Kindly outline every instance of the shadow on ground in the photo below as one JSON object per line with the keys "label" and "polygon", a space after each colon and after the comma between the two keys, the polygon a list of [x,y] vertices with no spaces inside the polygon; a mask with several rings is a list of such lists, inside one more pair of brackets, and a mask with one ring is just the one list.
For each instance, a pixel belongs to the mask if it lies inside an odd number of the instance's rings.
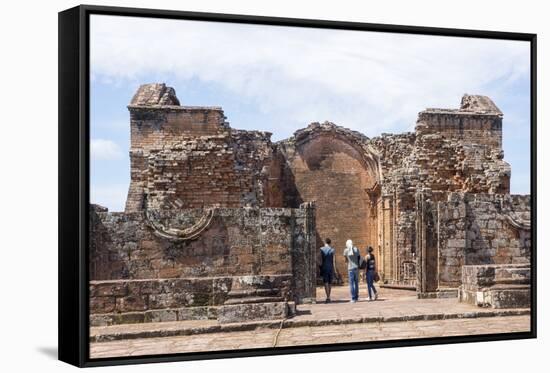
{"label": "shadow on ground", "polygon": [[37,350],[44,355],[52,359],[58,360],[58,350],[57,346],[51,347],[53,346],[50,346],[46,347],[38,347]]}

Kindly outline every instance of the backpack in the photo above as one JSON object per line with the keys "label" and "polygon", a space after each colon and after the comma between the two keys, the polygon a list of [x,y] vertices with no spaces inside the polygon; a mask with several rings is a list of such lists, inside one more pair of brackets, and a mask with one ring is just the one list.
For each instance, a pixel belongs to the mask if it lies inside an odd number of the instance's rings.
{"label": "backpack", "polygon": [[368,260],[360,256],[359,257],[359,268],[361,269],[365,269],[367,268]]}

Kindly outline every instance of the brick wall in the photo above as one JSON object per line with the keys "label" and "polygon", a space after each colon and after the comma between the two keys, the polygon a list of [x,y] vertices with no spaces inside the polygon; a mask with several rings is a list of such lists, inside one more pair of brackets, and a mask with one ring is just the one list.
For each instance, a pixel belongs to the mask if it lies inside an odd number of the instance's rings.
{"label": "brick wall", "polygon": [[152,208],[173,209],[209,206],[231,207],[252,206],[273,206],[282,207],[280,191],[269,181],[275,157],[270,139],[271,133],[256,131],[243,131],[231,129],[226,121],[223,110],[218,107],[202,107],[180,106],[174,90],[161,83],[140,86],[128,108],[130,112],[131,144],[130,152],[131,168],[131,179],[125,212],[142,212],[145,202]]}
{"label": "brick wall", "polygon": [[[265,206],[264,195],[267,189],[273,187],[269,183],[269,170],[273,157],[273,151],[270,140],[271,134],[257,131],[240,131],[227,128],[216,122],[208,124],[209,113],[198,117],[206,122],[197,124],[206,126],[203,133],[192,133],[184,131],[186,123],[172,126],[169,122],[161,122],[151,127],[153,132],[161,134],[143,136],[143,127],[132,119],[131,181],[126,208],[127,212],[142,211],[145,202],[151,208],[173,209],[209,206],[231,207],[252,206]],[[276,200],[272,192],[271,199]]]}
{"label": "brick wall", "polygon": [[443,135],[447,139],[469,143],[481,144],[500,149],[502,148],[502,115],[493,113],[479,113],[465,112],[460,110],[438,109],[429,109],[419,114],[417,125],[422,127],[423,133],[435,133]]}
{"label": "brick wall", "polygon": [[365,256],[368,244],[376,248],[376,211],[367,191],[375,186],[378,178],[374,166],[370,164],[363,147],[366,138],[330,123],[313,123],[307,128],[296,133],[294,137],[278,144],[286,160],[288,169],[285,175],[292,175],[292,189],[285,192],[288,204],[296,204],[302,201],[315,201],[316,207],[315,223],[317,240],[321,245],[324,238],[330,238],[336,251],[337,281],[347,280],[347,265],[342,254],[347,240],[351,239]]}

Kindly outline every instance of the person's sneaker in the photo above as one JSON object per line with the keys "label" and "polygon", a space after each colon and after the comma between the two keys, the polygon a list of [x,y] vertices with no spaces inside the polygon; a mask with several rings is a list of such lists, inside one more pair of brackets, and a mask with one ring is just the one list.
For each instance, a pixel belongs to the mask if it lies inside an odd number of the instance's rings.
{"label": "person's sneaker", "polygon": [[356,303],[356,300],[352,299],[351,301],[350,299],[350,303]]}
{"label": "person's sneaker", "polygon": [[329,303],[329,299],[327,298],[324,303],[327,304],[325,303]]}
{"label": "person's sneaker", "polygon": [[369,302],[373,300],[370,296],[368,299]]}
{"label": "person's sneaker", "polygon": [[378,298],[378,293],[375,293],[374,300],[377,300]]}
{"label": "person's sneaker", "polygon": [[327,298],[327,303],[331,303],[331,299],[329,298]]}

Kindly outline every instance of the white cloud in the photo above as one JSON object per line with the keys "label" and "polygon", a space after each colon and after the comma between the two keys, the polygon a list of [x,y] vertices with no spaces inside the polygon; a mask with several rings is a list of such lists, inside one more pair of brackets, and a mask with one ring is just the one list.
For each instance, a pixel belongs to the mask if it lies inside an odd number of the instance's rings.
{"label": "white cloud", "polygon": [[123,158],[123,153],[119,145],[112,140],[100,139],[91,139],[90,146],[91,156],[93,160],[115,160]]}
{"label": "white cloud", "polygon": [[[529,44],[525,42],[335,30],[327,30],[172,20],[106,16],[91,16],[91,65],[93,78],[112,82],[129,81],[141,84],[144,77],[169,76],[182,80],[194,78],[213,83],[255,105],[267,116],[281,118],[280,131],[293,132],[295,123],[329,120],[372,136],[404,124],[412,129],[418,112],[427,107],[457,107],[463,93],[491,94],[498,101],[498,94],[486,91],[488,84],[499,81],[508,84],[529,73]],[[178,92],[179,100],[185,104],[185,92]],[[169,80],[168,85],[178,86]],[[238,129],[240,123],[232,123]],[[257,128],[277,132],[269,128]]]}
{"label": "white cloud", "polygon": [[92,184],[90,190],[90,203],[97,204],[106,207],[111,211],[124,211],[125,203],[127,197],[129,185],[127,184]]}

